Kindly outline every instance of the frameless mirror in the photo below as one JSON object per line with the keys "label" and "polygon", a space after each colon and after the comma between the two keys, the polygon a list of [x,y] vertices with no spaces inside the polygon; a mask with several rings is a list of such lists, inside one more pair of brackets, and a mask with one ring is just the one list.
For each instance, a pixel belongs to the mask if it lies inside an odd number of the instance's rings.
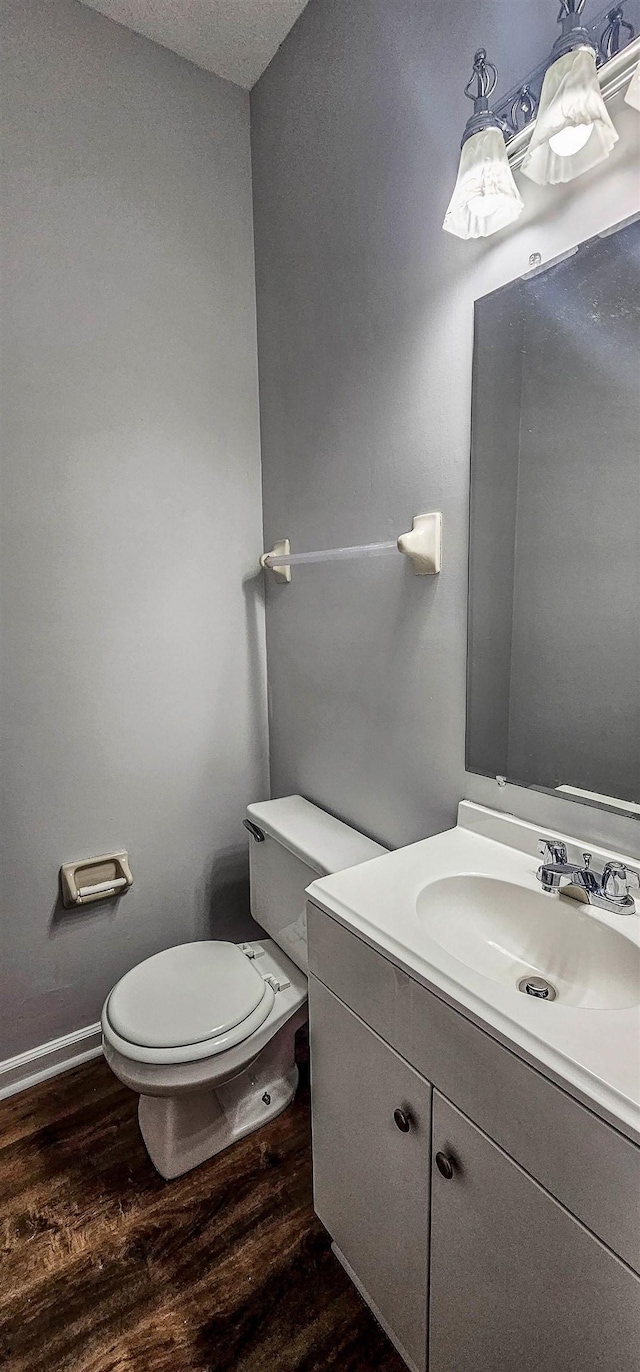
{"label": "frameless mirror", "polygon": [[468,770],[640,814],[640,221],[587,241],[571,255],[476,301],[473,371],[466,763]]}

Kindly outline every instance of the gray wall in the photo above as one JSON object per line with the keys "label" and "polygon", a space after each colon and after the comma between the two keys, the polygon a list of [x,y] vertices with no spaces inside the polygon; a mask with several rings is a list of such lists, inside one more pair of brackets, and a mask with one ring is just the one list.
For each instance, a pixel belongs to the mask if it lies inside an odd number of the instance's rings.
{"label": "gray wall", "polygon": [[[266,793],[262,611],[253,573],[262,544],[248,98],[240,89],[215,78],[71,0],[11,0],[4,6],[5,202],[7,237],[3,399],[5,600],[3,727],[3,1057],[96,1020],[105,991],[126,968],[158,948],[211,933],[241,936],[248,931],[243,808]],[[56,903],[58,867],[119,845],[129,848],[136,886],[124,900],[68,915]]]}
{"label": "gray wall", "polygon": [[637,114],[618,98],[613,111],[622,139],[605,165],[567,187],[539,188],[526,182],[526,212],[515,227],[482,244],[464,243],[442,232],[441,223],[455,177],[459,140],[469,106],[462,93],[475,47],[483,42],[500,67],[502,91],[545,56],[555,35],[555,11],[546,0],[464,0],[444,7],[418,0],[312,0],[251,96],[265,538],[290,537],[294,551],[387,538],[409,527],[412,514],[440,507],[444,514],[444,571],[436,582],[412,577],[400,558],[294,569],[292,585],[268,589],[267,621],[273,794],[299,790],[390,844],[406,843],[454,823],[457,800],[464,795],[592,840],[601,838],[638,852],[640,830],[629,820],[464,773],[466,608],[471,360],[474,299],[526,271],[532,251],[548,259],[638,208]]}

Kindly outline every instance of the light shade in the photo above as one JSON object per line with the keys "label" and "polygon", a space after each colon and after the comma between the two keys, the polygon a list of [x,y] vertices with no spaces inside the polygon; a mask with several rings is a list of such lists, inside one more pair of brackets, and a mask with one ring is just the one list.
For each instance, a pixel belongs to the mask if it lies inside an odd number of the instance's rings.
{"label": "light shade", "polygon": [[522,172],[537,184],[555,184],[569,181],[589,170],[608,156],[618,137],[605,105],[599,84],[594,51],[586,47],[577,47],[554,60],[545,75],[538,112],[531,140],[522,164]]}
{"label": "light shade", "polygon": [[505,227],[517,219],[524,207],[509,165],[503,134],[498,127],[489,127],[467,138],[462,147],[457,182],[442,226],[445,230],[463,239],[486,237]]}
{"label": "light shade", "polygon": [[625,95],[625,101],[636,109],[640,110],[640,63],[639,63],[632,77]]}

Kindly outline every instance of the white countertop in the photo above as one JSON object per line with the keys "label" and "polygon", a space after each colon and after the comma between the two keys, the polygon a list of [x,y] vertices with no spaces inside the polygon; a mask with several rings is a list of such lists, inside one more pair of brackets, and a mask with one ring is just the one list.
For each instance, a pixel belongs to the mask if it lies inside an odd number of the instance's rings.
{"label": "white countertop", "polygon": [[[535,825],[462,801],[456,828],[315,882],[308,888],[309,899],[408,973],[536,1067],[631,1138],[640,1143],[640,985],[637,1004],[623,1008],[591,1008],[538,1000],[479,972],[441,947],[418,914],[418,897],[425,887],[444,878],[470,874],[514,883],[539,893],[537,844],[542,832]],[[590,905],[579,907],[640,948],[640,916],[606,912]],[[580,860],[584,844],[566,835],[553,835],[566,841],[570,860]],[[593,868],[619,855],[593,848]],[[561,921],[566,899],[542,895],[541,899],[557,902],[557,918]]]}

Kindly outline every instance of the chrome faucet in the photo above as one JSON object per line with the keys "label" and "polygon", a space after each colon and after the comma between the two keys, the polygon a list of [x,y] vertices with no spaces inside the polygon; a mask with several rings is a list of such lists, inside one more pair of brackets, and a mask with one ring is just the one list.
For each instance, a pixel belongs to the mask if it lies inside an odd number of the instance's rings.
{"label": "chrome faucet", "polygon": [[600,873],[591,869],[592,854],[588,852],[583,853],[583,866],[568,862],[566,845],[561,841],[553,839],[539,840],[538,851],[544,860],[536,874],[545,892],[550,893],[561,890],[563,895],[580,902],[585,902],[609,911],[624,914],[636,914],[635,902],[630,893],[631,885],[640,891],[640,873],[617,861],[608,861]]}

